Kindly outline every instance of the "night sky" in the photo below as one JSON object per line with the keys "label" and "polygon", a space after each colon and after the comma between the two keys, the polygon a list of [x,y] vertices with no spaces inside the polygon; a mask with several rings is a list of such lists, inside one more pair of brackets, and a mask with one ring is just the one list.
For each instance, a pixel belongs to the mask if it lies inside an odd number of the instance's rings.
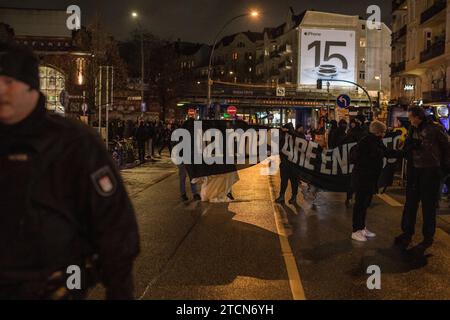
{"label": "night sky", "polygon": [[168,39],[175,40],[179,38],[184,41],[212,43],[215,35],[221,27],[228,19],[241,13],[247,12],[249,8],[256,8],[265,13],[257,21],[245,18],[235,22],[224,34],[230,34],[234,32],[247,30],[260,31],[265,27],[274,27],[283,23],[289,11],[289,6],[292,6],[297,14],[306,9],[358,15],[366,18],[366,9],[369,5],[376,4],[382,8],[382,18],[385,23],[390,24],[391,6],[391,0],[250,0],[152,0],[80,0],[21,0],[0,0],[0,6],[5,7],[45,8],[64,9],[71,4],[80,5],[82,17],[82,24],[87,26],[98,13],[107,30],[117,38],[123,40],[127,38],[129,33],[137,24],[130,17],[130,11],[135,10],[140,13],[143,27],[158,36]]}

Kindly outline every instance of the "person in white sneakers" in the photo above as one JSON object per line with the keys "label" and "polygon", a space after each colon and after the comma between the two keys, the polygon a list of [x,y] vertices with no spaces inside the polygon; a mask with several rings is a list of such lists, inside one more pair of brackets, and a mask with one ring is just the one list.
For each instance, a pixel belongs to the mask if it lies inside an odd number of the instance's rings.
{"label": "person in white sneakers", "polygon": [[386,132],[386,125],[378,121],[373,121],[370,125],[369,134],[362,139],[350,152],[350,160],[354,165],[352,176],[352,189],[355,190],[355,202],[353,210],[353,232],[351,238],[356,241],[365,242],[369,238],[377,237],[374,233],[366,229],[366,215],[374,194],[377,193],[377,183],[383,167],[383,157],[394,157],[398,156],[398,152],[393,150],[388,150],[382,140]]}

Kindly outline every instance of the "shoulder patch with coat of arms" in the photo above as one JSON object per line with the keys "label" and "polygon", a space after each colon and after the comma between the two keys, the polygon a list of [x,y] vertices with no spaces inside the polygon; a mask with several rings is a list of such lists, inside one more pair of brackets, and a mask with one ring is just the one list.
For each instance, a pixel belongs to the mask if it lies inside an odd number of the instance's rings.
{"label": "shoulder patch with coat of arms", "polygon": [[112,196],[116,192],[117,186],[117,181],[113,173],[113,172],[109,166],[105,166],[93,173],[91,176],[92,181],[96,190],[101,196],[106,197]]}

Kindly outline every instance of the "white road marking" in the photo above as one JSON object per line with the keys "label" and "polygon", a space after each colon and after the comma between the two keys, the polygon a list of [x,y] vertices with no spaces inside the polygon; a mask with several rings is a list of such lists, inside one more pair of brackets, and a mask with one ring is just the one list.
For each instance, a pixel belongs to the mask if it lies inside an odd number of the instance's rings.
{"label": "white road marking", "polygon": [[403,207],[403,204],[399,202],[393,198],[388,195],[384,193],[385,194],[378,194],[377,196],[388,204],[393,207]]}
{"label": "white road marking", "polygon": [[268,181],[270,195],[273,208],[276,225],[282,252],[283,257],[286,267],[287,271],[292,295],[294,300],[306,300],[304,291],[297,265],[295,257],[290,246],[287,233],[285,228],[284,228],[280,212],[278,210],[273,198],[273,192],[271,184],[268,177],[267,181]]}

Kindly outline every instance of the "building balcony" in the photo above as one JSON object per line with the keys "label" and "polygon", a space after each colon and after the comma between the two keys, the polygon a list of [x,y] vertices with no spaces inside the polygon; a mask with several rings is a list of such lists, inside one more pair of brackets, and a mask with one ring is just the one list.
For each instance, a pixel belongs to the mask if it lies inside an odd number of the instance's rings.
{"label": "building balcony", "polygon": [[422,52],[421,53],[420,58],[420,62],[422,63],[437,57],[444,54],[445,52],[445,36],[444,39],[441,38],[434,43],[427,49]]}
{"label": "building balcony", "polygon": [[430,7],[421,13],[421,24],[425,23],[427,21],[439,13],[446,8],[447,4],[447,0],[435,0],[435,3]]}
{"label": "building balcony", "polygon": [[405,61],[403,61],[401,62],[396,64],[394,63],[391,64],[391,74],[395,74],[399,73],[403,71],[405,71],[405,67],[406,67]]}
{"label": "building balcony", "polygon": [[407,27],[406,25],[401,28],[401,29],[396,32],[395,31],[392,35],[392,41],[394,42],[398,41],[404,37],[406,36],[407,32]]}
{"label": "building balcony", "polygon": [[403,10],[406,5],[406,0],[393,0],[392,3],[392,12],[396,11],[397,10]]}
{"label": "building balcony", "polygon": [[423,96],[422,98],[424,103],[436,102],[441,101],[446,101],[450,98],[449,97],[447,90],[443,89],[438,89],[440,90],[436,90],[427,92],[423,92]]}

